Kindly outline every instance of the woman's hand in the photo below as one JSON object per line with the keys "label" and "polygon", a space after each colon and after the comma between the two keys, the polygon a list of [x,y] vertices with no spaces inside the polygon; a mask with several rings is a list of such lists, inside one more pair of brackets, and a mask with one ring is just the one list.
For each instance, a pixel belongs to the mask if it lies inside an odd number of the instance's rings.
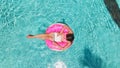
{"label": "woman's hand", "polygon": [[64,25],[60,32],[61,35],[64,31],[66,29],[70,32],[68,33],[73,33],[73,32],[69,26],[65,25]]}
{"label": "woman's hand", "polygon": [[52,44],[60,48],[60,49],[64,48],[60,46],[57,42],[53,41],[52,43],[54,43]]}
{"label": "woman's hand", "polygon": [[54,45],[61,49],[62,50],[64,50],[70,47],[71,43],[72,42],[68,42],[65,46],[66,47],[61,47],[57,42],[53,41],[53,45]]}
{"label": "woman's hand", "polygon": [[61,35],[64,31],[65,28],[64,25],[60,32]]}

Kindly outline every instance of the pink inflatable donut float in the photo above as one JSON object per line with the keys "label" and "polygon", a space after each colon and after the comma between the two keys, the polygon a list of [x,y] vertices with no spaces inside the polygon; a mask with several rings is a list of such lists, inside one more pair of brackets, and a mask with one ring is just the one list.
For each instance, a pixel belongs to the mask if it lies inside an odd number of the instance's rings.
{"label": "pink inflatable donut float", "polygon": [[[56,32],[60,32],[64,26],[64,24],[58,23],[54,24],[53,24],[47,28],[46,32],[47,34]],[[54,41],[49,40],[45,40],[46,43],[49,49],[50,48],[52,50],[58,51],[62,51],[60,48],[54,45],[53,44],[52,42]],[[61,41],[63,42],[56,42],[62,47],[66,47],[64,46],[68,43],[65,41]],[[66,34],[68,33],[68,29],[64,29],[63,33],[67,33]]]}

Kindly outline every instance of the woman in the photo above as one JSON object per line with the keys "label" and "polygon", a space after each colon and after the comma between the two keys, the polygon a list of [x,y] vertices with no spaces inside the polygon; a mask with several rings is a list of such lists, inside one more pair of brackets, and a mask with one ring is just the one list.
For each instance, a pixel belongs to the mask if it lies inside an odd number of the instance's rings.
{"label": "woman", "polygon": [[[64,26],[61,31],[62,32],[56,33],[43,34],[33,35],[28,35],[27,38],[38,38],[44,40],[50,40],[54,42],[52,43],[56,46],[57,46],[62,50],[63,50],[69,47],[72,43],[74,39],[74,35],[72,30],[71,30],[69,26],[65,25]],[[62,42],[63,41],[67,42],[66,46],[65,47],[61,47],[57,42]],[[63,32],[65,28],[69,31],[68,34],[63,33]]]}

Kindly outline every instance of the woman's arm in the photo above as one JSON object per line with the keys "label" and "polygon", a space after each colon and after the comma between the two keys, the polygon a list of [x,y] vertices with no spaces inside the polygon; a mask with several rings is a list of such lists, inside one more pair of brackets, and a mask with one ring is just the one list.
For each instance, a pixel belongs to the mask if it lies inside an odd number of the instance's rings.
{"label": "woman's arm", "polygon": [[72,42],[68,42],[65,46],[64,48],[63,46],[63,50],[64,50],[69,47],[70,47],[71,43]]}
{"label": "woman's arm", "polygon": [[53,42],[54,45],[59,47],[60,49],[64,50],[70,46],[71,42],[69,42],[64,46],[66,47],[61,47],[57,42]]}
{"label": "woman's arm", "polygon": [[60,32],[61,35],[66,27],[67,30],[69,30],[69,33],[73,33],[73,32],[69,26],[66,25],[65,24]]}
{"label": "woman's arm", "polygon": [[65,28],[63,25],[62,31],[61,29],[60,34],[62,34]]}
{"label": "woman's arm", "polygon": [[63,26],[70,31],[69,32],[69,33],[73,33],[73,32],[69,26],[65,25]]}
{"label": "woman's arm", "polygon": [[53,41],[53,45],[54,45],[60,48],[61,49],[62,49],[64,48],[60,46],[57,42]]}

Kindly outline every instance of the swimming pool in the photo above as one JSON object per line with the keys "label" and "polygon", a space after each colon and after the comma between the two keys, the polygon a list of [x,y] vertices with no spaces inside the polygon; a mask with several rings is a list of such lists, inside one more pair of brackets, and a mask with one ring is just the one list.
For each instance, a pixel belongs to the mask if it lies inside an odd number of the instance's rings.
{"label": "swimming pool", "polygon": [[[119,51],[120,47],[120,31],[118,27],[115,23],[107,10],[103,0],[48,0],[1,0],[0,3],[0,68],[119,68],[120,66],[120,55]],[[56,22],[60,21],[64,20],[62,19],[65,19],[65,21],[73,30],[75,34],[75,38],[74,42],[71,47],[67,50],[62,52],[53,51],[48,48],[47,47],[44,41],[37,39],[28,39],[25,37],[29,34],[35,34],[44,33],[48,26]],[[116,1],[120,2],[119,0]]]}

